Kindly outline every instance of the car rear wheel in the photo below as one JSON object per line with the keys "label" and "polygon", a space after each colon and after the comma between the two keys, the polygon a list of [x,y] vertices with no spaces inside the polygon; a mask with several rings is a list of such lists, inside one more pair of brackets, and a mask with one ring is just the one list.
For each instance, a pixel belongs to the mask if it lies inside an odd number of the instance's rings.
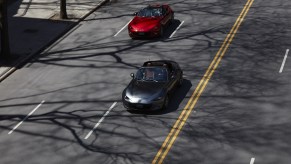
{"label": "car rear wheel", "polygon": [[181,75],[181,76],[178,83],[178,87],[181,87],[183,82],[183,75]]}
{"label": "car rear wheel", "polygon": [[168,107],[169,101],[169,97],[168,94],[165,98],[164,103],[162,109],[162,110],[166,110]]}
{"label": "car rear wheel", "polygon": [[164,34],[164,28],[165,27],[161,26],[160,31],[160,36],[161,38]]}
{"label": "car rear wheel", "polygon": [[174,22],[174,12],[171,17],[170,24],[173,24]]}

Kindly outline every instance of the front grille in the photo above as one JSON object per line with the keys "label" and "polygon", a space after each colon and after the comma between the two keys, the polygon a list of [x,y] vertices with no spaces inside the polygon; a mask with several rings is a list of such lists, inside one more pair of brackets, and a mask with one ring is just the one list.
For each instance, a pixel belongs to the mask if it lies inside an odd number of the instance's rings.
{"label": "front grille", "polygon": [[128,108],[137,109],[149,109],[153,106],[151,104],[147,104],[135,103],[126,103],[126,105]]}
{"label": "front grille", "polygon": [[150,33],[148,32],[133,32],[132,34],[137,37],[145,37],[150,36]]}

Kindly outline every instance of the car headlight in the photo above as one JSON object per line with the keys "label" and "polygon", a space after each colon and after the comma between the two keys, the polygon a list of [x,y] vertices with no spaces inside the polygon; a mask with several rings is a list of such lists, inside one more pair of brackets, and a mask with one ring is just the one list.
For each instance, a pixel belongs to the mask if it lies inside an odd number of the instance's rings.
{"label": "car headlight", "polygon": [[124,100],[134,103],[136,103],[140,101],[141,99],[137,97],[133,97],[130,95],[125,95],[124,98]]}
{"label": "car headlight", "polygon": [[156,94],[155,93],[155,97],[154,95],[152,100],[155,101],[163,100],[165,98],[166,92],[165,91],[161,91]]}
{"label": "car headlight", "polygon": [[160,96],[156,98],[155,97],[154,101],[158,101],[164,98],[162,97],[164,96]]}
{"label": "car headlight", "polygon": [[125,95],[124,98],[126,100],[130,100],[128,96]]}

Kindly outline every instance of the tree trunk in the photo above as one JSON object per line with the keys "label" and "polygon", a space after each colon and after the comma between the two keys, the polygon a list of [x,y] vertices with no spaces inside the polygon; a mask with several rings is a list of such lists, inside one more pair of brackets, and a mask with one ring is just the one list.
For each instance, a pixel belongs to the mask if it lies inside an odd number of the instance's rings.
{"label": "tree trunk", "polygon": [[67,19],[68,17],[67,18],[66,4],[66,0],[60,0],[60,19]]}
{"label": "tree trunk", "polygon": [[0,22],[1,40],[1,50],[0,57],[2,58],[6,58],[10,57],[10,49],[9,42],[8,25],[8,18],[7,9],[8,5],[7,4],[7,0],[0,0]]}

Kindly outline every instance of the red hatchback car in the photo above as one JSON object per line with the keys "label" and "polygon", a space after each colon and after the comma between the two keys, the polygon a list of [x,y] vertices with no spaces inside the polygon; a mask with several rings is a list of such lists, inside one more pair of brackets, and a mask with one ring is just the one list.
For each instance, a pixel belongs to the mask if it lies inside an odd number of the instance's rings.
{"label": "red hatchback car", "polygon": [[164,28],[170,24],[174,19],[174,12],[170,7],[169,5],[163,4],[165,5],[156,4],[154,5],[150,5],[142,9],[138,12],[134,14],[135,16],[128,26],[128,32],[130,37],[133,38],[145,38],[158,37],[163,36],[164,30]]}

